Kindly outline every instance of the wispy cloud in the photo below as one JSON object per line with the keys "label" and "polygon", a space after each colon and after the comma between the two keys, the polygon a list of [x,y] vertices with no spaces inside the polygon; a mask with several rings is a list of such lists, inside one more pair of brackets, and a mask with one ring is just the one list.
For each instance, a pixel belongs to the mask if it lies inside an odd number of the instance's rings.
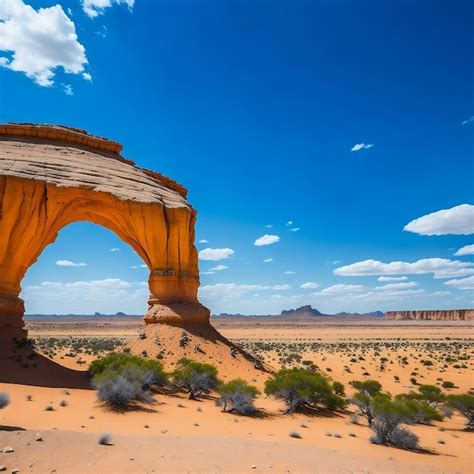
{"label": "wispy cloud", "polygon": [[290,230],[288,231],[294,232],[298,232],[300,229],[300,227],[294,227],[287,230]]}
{"label": "wispy cloud", "polygon": [[293,221],[292,220],[288,220],[290,221],[287,221],[286,226],[290,226],[293,225]]}
{"label": "wispy cloud", "polygon": [[265,263],[269,263],[274,261],[274,259],[272,258],[266,258],[268,259],[264,259],[263,262]]}
{"label": "wispy cloud", "polygon": [[110,8],[114,4],[120,5],[121,4],[128,6],[129,10],[132,11],[135,1],[136,0],[82,0],[82,5],[84,13],[90,18],[95,18],[100,15],[103,14],[106,8]]}
{"label": "wispy cloud", "polygon": [[470,117],[462,122],[462,125],[465,125],[470,123],[474,121],[474,116],[470,116]]}
{"label": "wispy cloud", "polygon": [[264,246],[273,244],[279,242],[280,238],[278,235],[272,235],[266,234],[262,236],[255,240],[254,245],[257,246]]}
{"label": "wispy cloud", "polygon": [[403,230],[427,236],[438,235],[463,235],[474,234],[474,205],[466,204],[462,204],[448,209],[443,209],[423,216],[413,220],[406,225]]}
{"label": "wispy cloud", "polygon": [[361,151],[359,150],[365,149],[369,149],[373,147],[374,145],[375,144],[371,144],[359,143],[361,144],[356,144],[352,147],[351,151],[354,152]]}
{"label": "wispy cloud", "polygon": [[392,277],[388,276],[382,276],[377,279],[380,282],[390,282],[407,280],[408,278],[405,276]]}
{"label": "wispy cloud", "polygon": [[319,287],[319,285],[317,283],[309,281],[310,282],[303,283],[300,287],[300,288],[305,289],[314,289]]}
{"label": "wispy cloud", "polygon": [[111,248],[109,249],[111,253],[112,252],[119,252],[120,250],[120,248],[116,248],[115,246],[115,248]]}
{"label": "wispy cloud", "polygon": [[474,290],[474,276],[470,276],[470,277],[459,279],[455,279],[447,281],[443,284],[447,285],[463,290]]}
{"label": "wispy cloud", "polygon": [[56,265],[62,267],[82,267],[86,266],[86,263],[76,263],[72,261],[68,260],[58,260],[57,262],[56,260]]}
{"label": "wispy cloud", "polygon": [[209,242],[207,239],[202,239],[198,241],[198,243],[203,244],[205,244]]}

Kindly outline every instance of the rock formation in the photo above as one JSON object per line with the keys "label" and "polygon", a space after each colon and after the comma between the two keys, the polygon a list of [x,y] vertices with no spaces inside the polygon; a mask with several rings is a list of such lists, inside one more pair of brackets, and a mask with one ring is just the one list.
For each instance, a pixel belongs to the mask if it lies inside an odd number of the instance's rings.
{"label": "rock formation", "polygon": [[146,323],[162,322],[175,324],[208,323],[210,311],[198,302],[197,295],[199,284],[198,257],[194,242],[194,226],[197,212],[186,202],[187,192],[184,187],[160,174],[140,168],[120,155],[122,145],[109,140],[93,136],[82,130],[58,126],[23,124],[0,124],[0,334],[7,331],[22,336],[24,303],[19,297],[21,282],[27,270],[36,260],[46,246],[54,241],[62,228],[73,222],[87,221],[103,226],[116,234],[137,252],[149,268],[149,306],[145,319]]}
{"label": "rock formation", "polygon": [[312,306],[310,305],[305,305],[295,309],[283,310],[281,311],[281,315],[284,316],[304,316],[302,317],[311,316],[324,316],[321,312],[316,309],[312,308]]}
{"label": "rock formation", "polygon": [[389,311],[385,313],[385,319],[394,320],[435,320],[458,321],[467,321],[474,320],[474,309],[461,309],[457,310],[431,310],[409,311]]}

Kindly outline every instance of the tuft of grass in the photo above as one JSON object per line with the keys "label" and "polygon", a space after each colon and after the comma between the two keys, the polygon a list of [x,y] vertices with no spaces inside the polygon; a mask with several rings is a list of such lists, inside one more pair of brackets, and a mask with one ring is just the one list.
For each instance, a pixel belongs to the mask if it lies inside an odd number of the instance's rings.
{"label": "tuft of grass", "polygon": [[295,431],[291,431],[289,434],[290,437],[298,439],[302,439],[302,437],[299,433]]}

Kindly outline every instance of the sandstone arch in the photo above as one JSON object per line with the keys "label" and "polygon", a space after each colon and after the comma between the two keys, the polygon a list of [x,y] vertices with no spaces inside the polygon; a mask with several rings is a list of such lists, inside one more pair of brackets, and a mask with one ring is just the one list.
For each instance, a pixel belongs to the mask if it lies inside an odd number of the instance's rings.
{"label": "sandstone arch", "polygon": [[150,269],[148,310],[145,316],[145,323],[194,324],[208,324],[210,311],[199,303],[197,296],[199,284],[198,257],[194,242],[194,228],[196,212],[186,200],[187,192],[183,186],[157,173],[140,168],[120,155],[122,145],[109,140],[93,136],[82,130],[58,126],[23,124],[0,124],[0,334],[26,335],[23,324],[24,303],[19,297],[23,276],[48,244],[53,242],[62,228],[73,222],[88,221],[102,226],[114,232],[140,255]]}

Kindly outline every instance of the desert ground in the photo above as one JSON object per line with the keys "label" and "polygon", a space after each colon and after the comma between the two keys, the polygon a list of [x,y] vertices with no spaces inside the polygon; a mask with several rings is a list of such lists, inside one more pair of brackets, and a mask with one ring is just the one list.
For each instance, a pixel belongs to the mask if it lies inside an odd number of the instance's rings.
{"label": "desert ground", "polygon": [[[416,424],[409,428],[420,437],[421,451],[409,451],[371,444],[369,438],[372,433],[363,417],[354,417],[358,410],[351,404],[344,411],[285,414],[283,403],[263,394],[264,382],[280,367],[312,367],[345,385],[347,396],[352,394],[351,380],[371,379],[380,381],[384,390],[394,395],[416,389],[420,383],[441,386],[447,381],[455,385],[445,393],[467,392],[473,388],[473,322],[390,321],[374,318],[313,318],[309,319],[267,318],[215,318],[211,321],[217,330],[245,352],[232,353],[216,333],[204,334],[189,329],[187,347],[180,347],[181,328],[159,325],[150,326],[145,330],[141,320],[136,318],[110,318],[94,319],[64,318],[28,321],[29,337],[34,340],[38,355],[32,357],[29,349],[16,346],[14,355],[1,359],[0,390],[10,394],[11,404],[0,411],[0,449],[12,448],[12,452],[0,452],[0,465],[10,472],[115,472],[260,472],[469,473],[473,471],[473,434],[464,431],[464,420],[457,411],[450,417],[429,426]],[[223,412],[216,404],[214,395],[190,401],[185,393],[156,393],[153,404],[137,406],[133,410],[116,413],[97,400],[96,392],[90,388],[87,372],[88,364],[98,356],[126,347],[149,358],[160,357],[167,370],[172,370],[181,356],[212,363],[223,380],[241,377],[262,391],[255,402],[260,415],[252,417]],[[105,433],[110,434],[110,445],[99,445],[98,437]],[[289,436],[296,431],[300,438]]]}

